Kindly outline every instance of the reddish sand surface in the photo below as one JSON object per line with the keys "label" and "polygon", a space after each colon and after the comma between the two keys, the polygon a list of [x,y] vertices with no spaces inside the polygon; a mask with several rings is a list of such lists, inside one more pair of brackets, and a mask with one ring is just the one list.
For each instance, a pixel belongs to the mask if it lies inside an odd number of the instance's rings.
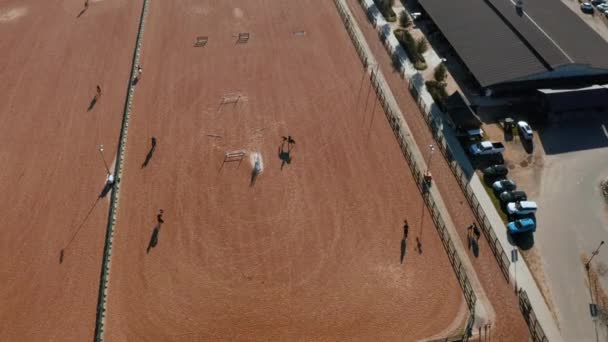
{"label": "reddish sand surface", "polygon": [[[93,338],[102,256],[108,213],[108,198],[97,200],[105,182],[106,172],[97,146],[104,143],[106,160],[111,164],[117,144],[141,1],[109,0],[93,3],[87,12],[76,18],[83,5],[82,1],[2,1],[0,5],[0,160],[3,166],[0,176],[0,203],[3,219],[0,248],[0,341],[89,341]],[[87,111],[98,84],[102,85],[103,95],[91,110]],[[64,249],[62,264],[59,256]]]}
{"label": "reddish sand surface", "polygon": [[[482,285],[496,313],[496,322],[492,322],[492,331],[493,341],[513,341],[517,342],[529,340],[529,331],[525,321],[519,309],[517,296],[514,292],[512,285],[506,281],[490,248],[486,239],[481,238],[479,248],[480,252],[478,259],[470,252],[470,258]],[[418,146],[426,146],[435,143],[431,133],[421,113],[407,88],[405,81],[399,77],[398,73],[393,72],[392,64],[389,56],[378,38],[377,32],[369,22],[362,8],[356,0],[348,0],[349,5],[378,61],[387,78]],[[447,162],[440,153],[433,159],[432,168],[433,178],[441,193],[451,216],[456,226],[464,246],[467,246],[467,231],[466,227],[476,221],[474,215],[457,181],[449,167]]]}
{"label": "reddish sand surface", "polygon": [[[135,91],[112,260],[105,339],[109,341],[311,340],[318,341],[409,341],[461,331],[467,311],[457,280],[397,143],[367,82],[363,82],[363,69],[331,0],[289,1],[184,1],[151,1],[140,59],[144,71]],[[280,166],[281,135],[294,136],[290,163]],[[249,153],[242,162],[222,163],[226,151],[246,149]],[[400,262],[403,220],[408,218],[410,227],[405,260]],[[264,170],[252,183],[252,155],[261,153]],[[164,210],[164,222],[157,231],[157,243],[150,246],[160,207]],[[219,105],[224,94],[240,93],[239,103]],[[159,141],[146,167],[142,166],[154,135]],[[209,37],[206,47],[193,48],[196,35]],[[237,44],[238,32],[250,32],[249,43]],[[416,251],[416,236],[421,239],[422,254]]]}

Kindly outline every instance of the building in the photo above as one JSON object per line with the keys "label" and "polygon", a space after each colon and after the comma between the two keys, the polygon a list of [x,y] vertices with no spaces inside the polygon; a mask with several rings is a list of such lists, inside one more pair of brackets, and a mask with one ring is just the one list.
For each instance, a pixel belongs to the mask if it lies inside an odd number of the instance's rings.
{"label": "building", "polygon": [[[486,95],[521,94],[538,95],[537,89],[576,89],[579,95],[593,85],[608,84],[608,43],[559,0],[528,0],[524,3],[507,0],[420,0],[424,15],[430,18],[449,43]],[[562,96],[569,91],[559,91]],[[592,89],[594,94],[602,93]]]}

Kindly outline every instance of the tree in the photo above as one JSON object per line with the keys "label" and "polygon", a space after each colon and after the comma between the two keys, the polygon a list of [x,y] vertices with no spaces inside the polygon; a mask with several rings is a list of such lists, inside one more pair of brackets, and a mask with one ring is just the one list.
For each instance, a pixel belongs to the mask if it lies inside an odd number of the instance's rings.
{"label": "tree", "polygon": [[411,26],[412,22],[411,19],[405,10],[401,12],[400,21],[401,26],[406,28],[410,26]]}
{"label": "tree", "polygon": [[425,52],[426,52],[428,48],[428,44],[424,37],[422,37],[416,41],[416,48],[417,52],[421,55]]}
{"label": "tree", "polygon": [[447,70],[444,64],[442,63],[441,63],[435,68],[434,73],[434,78],[436,81],[441,83],[444,82],[447,77]]}

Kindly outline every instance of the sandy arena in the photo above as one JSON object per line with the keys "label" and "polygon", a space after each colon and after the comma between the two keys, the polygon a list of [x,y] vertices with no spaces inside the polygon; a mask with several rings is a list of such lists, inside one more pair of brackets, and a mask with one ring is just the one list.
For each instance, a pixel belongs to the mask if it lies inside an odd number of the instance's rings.
{"label": "sandy arena", "polygon": [[[0,129],[0,158],[3,168],[0,178],[1,204],[3,218],[0,247],[0,341],[93,341],[100,270],[108,212],[108,199],[98,197],[104,185],[106,171],[97,146],[103,143],[105,157],[111,166],[118,139],[131,58],[133,50],[141,1],[105,1],[94,4],[77,19],[83,8],[83,1],[0,0]],[[98,83],[103,89],[102,97],[89,109]]]}
{"label": "sandy arena", "polygon": [[[105,336],[107,341],[205,341],[216,340],[413,341],[461,332],[467,313],[464,299],[439,238],[381,109],[363,76],[362,67],[331,0],[288,1],[236,1],[151,1],[142,48],[142,77],[136,86],[113,252]],[[405,260],[400,262],[403,219],[409,219],[410,227]],[[248,150],[242,161],[223,162],[225,151]],[[252,172],[251,153],[260,153],[264,169],[256,176]],[[193,47],[197,35],[209,37],[204,47]],[[159,140],[146,165],[152,135]],[[250,34],[248,42],[238,42],[239,32]],[[282,136],[292,135],[295,144],[282,143]],[[164,223],[159,226],[156,215],[162,207]],[[416,237],[421,238],[421,255],[416,250]]]}

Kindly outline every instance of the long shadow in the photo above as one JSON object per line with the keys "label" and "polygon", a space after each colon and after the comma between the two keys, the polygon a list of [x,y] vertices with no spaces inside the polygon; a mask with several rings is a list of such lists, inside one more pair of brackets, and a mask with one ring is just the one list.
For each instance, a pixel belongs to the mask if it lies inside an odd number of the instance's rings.
{"label": "long shadow", "polygon": [[406,242],[405,238],[401,240],[401,248],[400,261],[402,265],[406,252]]}
{"label": "long shadow", "polygon": [[75,17],[78,18],[79,18],[86,12],[87,8],[83,8],[80,13]]}
{"label": "long shadow", "polygon": [[154,150],[153,152],[152,148],[147,154],[145,159],[141,166],[142,169],[146,167],[149,163],[153,155]]}
{"label": "long shadow", "polygon": [[[60,251],[60,260],[59,258],[60,263],[62,263],[64,258],[65,251],[71,244],[79,232],[84,226],[88,219],[99,202],[102,198],[101,194],[93,203],[84,218],[81,222],[76,228],[75,232],[74,233],[66,245]],[[104,185],[104,191],[107,186],[107,183],[105,187]],[[103,194],[103,189],[102,192]]]}
{"label": "long shadow", "polygon": [[155,151],[155,145],[152,145],[152,146],[147,154],[145,159],[141,166],[142,169],[146,167],[150,161],[153,156],[153,155]]}
{"label": "long shadow", "polygon": [[257,178],[257,177],[259,174],[259,172],[255,170],[255,167],[251,172],[250,187],[253,187],[255,185]]}
{"label": "long shadow", "polygon": [[146,252],[148,254],[151,248],[153,248],[157,246],[158,242],[158,237],[161,227],[160,223],[153,228],[153,230],[151,236]]}
{"label": "long shadow", "polygon": [[99,199],[104,198],[105,198],[108,193],[112,190],[113,186],[113,183],[107,182],[106,183],[104,187],[100,193],[99,195]]}
{"label": "long shadow", "polygon": [[91,101],[87,110],[87,111],[91,111],[93,109],[96,104],[98,100],[97,96],[95,96]]}
{"label": "long shadow", "polygon": [[534,145],[532,140],[525,139],[521,139],[522,145],[527,154],[532,154],[534,150]]}
{"label": "long shadow", "polygon": [[471,247],[473,254],[476,258],[479,256],[479,246],[478,241],[472,238],[470,240]]}

